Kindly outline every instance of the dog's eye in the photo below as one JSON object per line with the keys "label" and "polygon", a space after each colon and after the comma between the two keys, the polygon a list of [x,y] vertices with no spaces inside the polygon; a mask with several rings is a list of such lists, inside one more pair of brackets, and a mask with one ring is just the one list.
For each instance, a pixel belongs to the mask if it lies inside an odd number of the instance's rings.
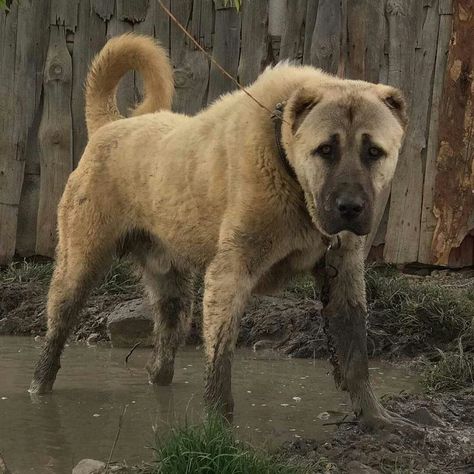
{"label": "dog's eye", "polygon": [[384,153],[380,148],[373,146],[368,149],[368,154],[371,159],[375,160],[383,156]]}
{"label": "dog's eye", "polygon": [[329,157],[332,155],[333,149],[332,145],[328,144],[321,144],[314,152],[324,157]]}

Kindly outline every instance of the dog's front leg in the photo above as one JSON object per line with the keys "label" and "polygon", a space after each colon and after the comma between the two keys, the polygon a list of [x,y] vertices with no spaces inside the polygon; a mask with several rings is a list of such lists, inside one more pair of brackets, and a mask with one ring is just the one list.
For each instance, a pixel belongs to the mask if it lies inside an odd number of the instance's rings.
{"label": "dog's front leg", "polygon": [[348,234],[343,237],[337,246],[328,250],[326,255],[325,282],[323,286],[323,315],[329,344],[331,361],[334,367],[334,375],[336,383],[340,388],[349,392],[354,412],[365,426],[372,428],[381,428],[412,425],[412,423],[384,409],[374,394],[369,378],[367,346],[366,321],[366,300],[364,272],[363,238]]}
{"label": "dog's front leg", "polygon": [[205,401],[208,409],[218,411],[231,420],[233,411],[233,399],[231,389],[231,365],[239,328],[240,320],[250,295],[252,286],[251,278],[245,265],[239,265],[239,256],[227,253],[217,255],[206,272],[203,308],[203,332],[206,355]]}

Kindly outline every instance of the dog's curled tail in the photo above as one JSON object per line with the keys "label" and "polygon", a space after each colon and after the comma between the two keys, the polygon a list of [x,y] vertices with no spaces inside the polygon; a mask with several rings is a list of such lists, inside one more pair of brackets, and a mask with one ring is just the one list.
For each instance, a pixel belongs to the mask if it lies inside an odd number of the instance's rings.
{"label": "dog's curled tail", "polygon": [[145,90],[144,99],[132,112],[133,116],[154,112],[163,109],[170,109],[174,90],[172,66],[164,49],[151,37],[130,34],[126,34],[110,39],[93,60],[86,81],[86,120],[89,137],[98,129],[109,122],[123,118],[118,109],[116,101],[116,92],[119,81],[125,73],[132,69],[138,71],[142,76]]}

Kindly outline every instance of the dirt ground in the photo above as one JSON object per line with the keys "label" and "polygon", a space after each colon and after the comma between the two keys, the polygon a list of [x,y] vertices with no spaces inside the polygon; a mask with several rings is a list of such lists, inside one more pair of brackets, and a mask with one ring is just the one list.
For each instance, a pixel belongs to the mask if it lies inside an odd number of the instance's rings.
{"label": "dirt ground", "polygon": [[[462,391],[400,396],[384,402],[395,411],[420,422],[424,427],[420,436],[416,437],[396,433],[377,435],[362,432],[358,425],[342,423],[332,438],[323,443],[300,439],[287,444],[279,451],[279,456],[306,465],[307,472],[398,473],[474,473],[474,388],[472,384]],[[449,297],[433,288],[427,289],[429,301],[436,302],[431,309],[427,306],[420,311],[420,300],[414,295],[405,301],[400,301],[400,293],[411,288],[421,278],[415,275],[407,278],[400,287],[391,282],[369,282],[369,309],[368,338],[370,355],[407,362],[407,357],[435,357],[436,349],[450,347],[462,332],[465,350],[472,351],[472,329],[464,327],[472,311],[472,294],[463,302],[455,294]],[[322,328],[321,305],[314,297],[314,289],[300,288],[280,297],[260,297],[252,301],[242,321],[239,344],[294,357],[309,357],[322,358],[327,356],[325,336]],[[0,281],[0,335],[42,336],[46,330],[45,311],[47,280],[16,281]],[[142,296],[142,291],[138,285],[128,285],[123,292],[119,286],[115,291],[98,291],[90,298],[71,340],[85,342],[92,333],[100,343],[107,343],[106,317],[119,303]],[[472,289],[473,277],[470,272],[462,279],[442,273],[433,277],[446,285]],[[199,344],[199,323],[200,303],[196,307],[196,321],[187,342]],[[405,327],[397,326],[393,317],[398,312],[407,312]]]}
{"label": "dirt ground", "polygon": [[378,473],[435,473],[439,474],[456,473],[474,473],[474,393],[458,393],[456,394],[438,394],[432,397],[421,395],[408,395],[396,397],[385,401],[385,405],[394,411],[421,424],[421,433],[416,436],[397,432],[373,434],[364,432],[356,425],[341,425],[331,439],[324,443],[318,443],[313,440],[298,439],[282,446],[280,456],[298,464],[306,464],[308,472],[361,473],[373,474]]}

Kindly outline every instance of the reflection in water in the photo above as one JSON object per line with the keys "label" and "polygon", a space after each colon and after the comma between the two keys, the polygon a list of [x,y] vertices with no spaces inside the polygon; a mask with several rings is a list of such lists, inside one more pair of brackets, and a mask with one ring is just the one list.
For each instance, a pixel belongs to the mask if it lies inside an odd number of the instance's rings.
{"label": "reflection in water", "polygon": [[[151,451],[146,447],[153,444],[154,432],[162,436],[176,423],[199,421],[202,413],[203,363],[201,352],[191,348],[182,349],[177,359],[174,383],[168,387],[155,387],[148,384],[144,367],[148,354],[147,350],[135,350],[126,368],[124,360],[128,350],[73,345],[66,348],[53,395],[32,397],[27,392],[34,364],[39,354],[40,344],[28,338],[0,337],[0,451],[14,473],[68,473],[81,458],[107,459],[118,425],[118,421],[124,406],[128,405],[119,440],[115,452],[115,460],[126,460],[130,464],[151,458]],[[329,415],[332,422],[349,410],[345,394],[336,391],[326,361],[313,361],[298,359],[259,359],[250,351],[239,350],[236,356],[233,375],[234,393],[236,408],[235,425],[238,436],[260,446],[271,445],[297,437],[325,438],[330,428],[323,425]],[[372,361],[372,375],[379,395],[413,389],[415,385],[414,378],[403,371]]]}

